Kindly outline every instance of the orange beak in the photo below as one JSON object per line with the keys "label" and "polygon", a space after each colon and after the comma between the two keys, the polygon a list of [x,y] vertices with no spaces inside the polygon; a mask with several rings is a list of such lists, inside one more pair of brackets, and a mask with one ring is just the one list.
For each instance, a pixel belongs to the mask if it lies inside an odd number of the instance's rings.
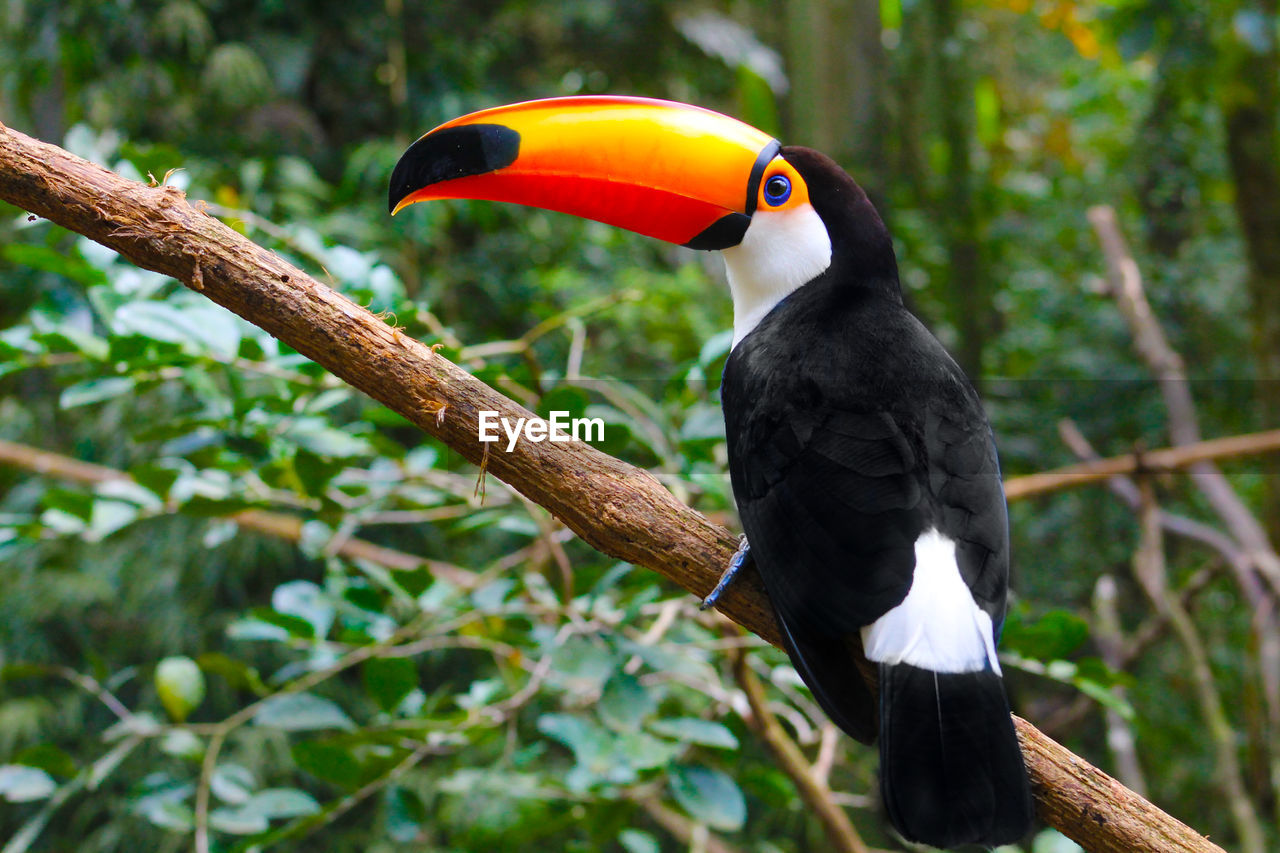
{"label": "orange beak", "polygon": [[766,134],[727,116],[692,106],[653,99],[622,97],[566,97],[527,102],[480,111],[448,122],[422,136],[403,155],[392,173],[388,205],[393,214],[410,204],[431,199],[470,198],[519,203],[578,215],[692,248],[721,249],[739,244],[753,214],[760,177],[781,146]]}

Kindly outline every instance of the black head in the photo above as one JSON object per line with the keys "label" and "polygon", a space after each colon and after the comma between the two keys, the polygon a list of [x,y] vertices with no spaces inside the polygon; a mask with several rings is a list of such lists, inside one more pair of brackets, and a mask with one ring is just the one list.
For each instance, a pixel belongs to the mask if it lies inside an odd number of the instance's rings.
{"label": "black head", "polygon": [[815,150],[798,146],[785,146],[780,153],[805,179],[811,205],[826,226],[832,245],[831,274],[842,279],[853,276],[868,284],[891,285],[892,292],[900,295],[897,264],[892,239],[885,224],[862,188],[832,159]]}

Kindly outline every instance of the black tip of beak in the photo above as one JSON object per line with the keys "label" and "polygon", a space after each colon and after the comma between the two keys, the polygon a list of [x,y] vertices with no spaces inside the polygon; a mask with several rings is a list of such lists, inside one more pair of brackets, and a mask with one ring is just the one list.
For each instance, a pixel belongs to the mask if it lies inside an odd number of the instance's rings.
{"label": "black tip of beak", "polygon": [[393,212],[399,202],[414,192],[432,184],[453,179],[495,171],[513,163],[518,155],[520,139],[519,132],[505,126],[493,124],[477,124],[451,127],[424,135],[408,148],[394,168],[389,187],[389,211]]}

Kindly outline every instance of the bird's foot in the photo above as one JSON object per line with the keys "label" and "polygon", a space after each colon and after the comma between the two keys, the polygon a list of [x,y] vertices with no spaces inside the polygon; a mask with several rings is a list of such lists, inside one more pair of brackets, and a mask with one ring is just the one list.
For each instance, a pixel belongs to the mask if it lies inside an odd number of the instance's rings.
{"label": "bird's foot", "polygon": [[750,548],[746,535],[741,535],[738,547],[714,589],[704,598],[700,606],[700,610],[706,610],[714,607],[725,589],[731,584],[747,561],[751,559]]}

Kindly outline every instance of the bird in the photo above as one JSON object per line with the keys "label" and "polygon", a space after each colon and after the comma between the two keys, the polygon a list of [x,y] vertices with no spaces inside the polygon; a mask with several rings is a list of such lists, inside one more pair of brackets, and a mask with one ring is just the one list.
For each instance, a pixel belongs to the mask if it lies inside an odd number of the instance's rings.
{"label": "bird", "polygon": [[[723,114],[687,104],[628,96],[570,96],[503,105],[462,116],[425,133],[404,152],[391,173],[388,207],[393,214],[421,200],[468,198],[519,203],[593,219],[679,245],[722,253],[733,307],[733,337],[721,384],[730,480],[745,538],[709,604],[742,566],[753,563],[762,578],[789,656],[820,706],[843,731],[863,743],[879,742],[881,800],[891,824],[904,839],[943,848],[1013,843],[1028,834],[1034,813],[1027,773],[1014,729],[996,649],[1005,615],[1009,572],[1008,517],[993,433],[973,385],[945,349],[904,304],[892,237],[864,190],[834,160],[810,148],[783,145],[769,134]],[[877,672],[878,694],[858,670],[863,654]]]}

